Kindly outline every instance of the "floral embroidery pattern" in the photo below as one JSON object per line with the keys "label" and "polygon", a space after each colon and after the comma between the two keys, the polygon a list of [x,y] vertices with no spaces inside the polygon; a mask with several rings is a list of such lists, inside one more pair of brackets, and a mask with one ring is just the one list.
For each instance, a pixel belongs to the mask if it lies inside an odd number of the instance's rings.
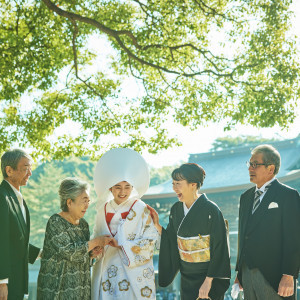
{"label": "floral embroidery pattern", "polygon": [[141,255],[135,255],[134,259],[135,259],[136,264],[142,264],[146,261],[150,259],[146,259],[146,257]]}
{"label": "floral embroidery pattern", "polygon": [[142,282],[143,278],[142,280],[142,277],[138,276],[140,277],[137,277],[137,280],[139,283]]}
{"label": "floral embroidery pattern", "polygon": [[152,290],[147,286],[145,286],[145,287],[141,289],[141,296],[144,297],[150,298],[151,294],[152,294]]}
{"label": "floral embroidery pattern", "polygon": [[125,279],[123,280],[122,281],[118,283],[119,287],[119,290],[122,291],[128,291],[129,289],[130,283]]}
{"label": "floral embroidery pattern", "polygon": [[149,215],[147,221],[146,222],[146,226],[150,226],[150,225],[152,221],[151,215]]}
{"label": "floral embroidery pattern", "polygon": [[201,236],[199,233],[198,236],[193,237],[189,238],[185,238],[178,236],[177,235],[177,240],[179,251],[179,252],[181,259],[187,262],[205,262],[210,261],[210,235]]}
{"label": "floral embroidery pattern", "polygon": [[112,295],[113,295],[114,290],[112,286],[109,291],[109,294]]}
{"label": "floral embroidery pattern", "polygon": [[127,219],[131,221],[131,219],[132,221],[135,216],[136,218],[136,213],[132,208],[127,216]]}
{"label": "floral embroidery pattern", "polygon": [[109,280],[106,280],[106,281],[102,283],[103,290],[105,291],[105,292],[110,290],[111,286],[111,284]]}
{"label": "floral embroidery pattern", "polygon": [[199,233],[198,236],[193,237],[189,238],[183,238],[179,236],[177,236],[177,240],[179,248],[184,251],[194,251],[206,249],[210,247],[210,235],[201,236]]}
{"label": "floral embroidery pattern", "polygon": [[132,241],[133,240],[135,239],[136,235],[137,234],[131,233],[129,235],[128,233],[128,238],[127,239]]}
{"label": "floral embroidery pattern", "polygon": [[108,275],[109,278],[116,277],[117,275],[118,268],[114,265],[113,265],[109,267],[107,271]]}
{"label": "floral embroidery pattern", "polygon": [[[153,255],[153,248],[152,244],[155,242],[153,240],[145,239],[141,240],[136,244],[136,245],[131,248],[131,250],[135,255],[134,254],[134,259],[137,264],[143,264],[151,259]],[[147,251],[148,253],[146,256],[142,254],[146,253],[143,251]],[[150,254],[150,256],[147,255]]]}
{"label": "floral embroidery pattern", "polygon": [[150,212],[148,208],[146,207],[145,207],[143,212],[142,215],[142,219],[144,219]]}
{"label": "floral embroidery pattern", "polygon": [[148,248],[150,245],[150,240],[148,239],[144,239],[140,241],[139,240],[138,244],[141,248],[145,249],[149,249]]}
{"label": "floral embroidery pattern", "polygon": [[133,246],[131,249],[132,252],[136,254],[140,253],[141,249],[139,246]]}
{"label": "floral embroidery pattern", "polygon": [[146,278],[151,279],[153,275],[154,271],[153,269],[149,268],[145,269],[143,271],[143,276]]}

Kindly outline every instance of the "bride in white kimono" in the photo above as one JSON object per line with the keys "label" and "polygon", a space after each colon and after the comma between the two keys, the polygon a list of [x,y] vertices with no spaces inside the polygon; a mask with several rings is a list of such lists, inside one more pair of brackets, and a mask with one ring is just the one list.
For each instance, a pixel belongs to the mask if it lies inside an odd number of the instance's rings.
{"label": "bride in white kimono", "polygon": [[159,235],[154,225],[148,209],[145,203],[139,199],[146,191],[149,185],[149,173],[147,165],[142,157],[131,149],[113,149],[102,156],[96,167],[94,179],[95,189],[100,200],[100,204],[97,213],[93,236],[104,235],[114,236],[118,243],[118,247],[105,246],[92,269],[92,300],[104,300],[121,299],[125,300],[144,299],[156,299],[154,267],[152,259],[155,245]]}

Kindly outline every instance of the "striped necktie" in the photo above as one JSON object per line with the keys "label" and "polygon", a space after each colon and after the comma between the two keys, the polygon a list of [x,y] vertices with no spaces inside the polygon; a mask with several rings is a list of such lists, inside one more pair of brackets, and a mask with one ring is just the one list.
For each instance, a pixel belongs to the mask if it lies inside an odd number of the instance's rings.
{"label": "striped necktie", "polygon": [[260,196],[261,196],[263,192],[261,190],[257,190],[255,193],[253,205],[252,214],[255,212],[258,207],[260,203]]}
{"label": "striped necktie", "polygon": [[260,196],[264,193],[266,193],[268,189],[271,185],[271,183],[269,183],[265,188],[264,192],[260,191],[262,190],[257,190],[255,193],[253,204],[252,214],[254,214],[254,213],[260,204],[261,203],[260,198]]}

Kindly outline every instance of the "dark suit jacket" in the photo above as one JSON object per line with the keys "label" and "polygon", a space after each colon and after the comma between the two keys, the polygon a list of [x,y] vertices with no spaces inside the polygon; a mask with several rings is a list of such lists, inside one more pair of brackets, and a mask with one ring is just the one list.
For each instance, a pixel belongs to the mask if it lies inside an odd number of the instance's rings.
{"label": "dark suit jacket", "polygon": [[24,205],[26,212],[26,216],[27,222],[25,223],[17,197],[9,184],[4,179],[0,186],[0,255],[0,279],[4,279],[8,278],[9,282],[8,287],[8,296],[24,294],[28,293],[28,262],[33,263],[37,257],[40,249],[29,244],[30,218],[28,209],[24,200]]}
{"label": "dark suit jacket", "polygon": [[[252,216],[252,210],[254,197],[255,187],[251,188],[241,195],[240,201],[239,218],[239,227],[238,250],[236,269],[240,283],[242,284],[242,266],[244,262],[250,269],[254,268],[258,268],[277,293],[279,283],[283,274],[293,275],[295,279],[298,277],[300,261],[300,197],[297,191],[281,183],[275,179],[265,194],[261,203],[254,214]],[[274,208],[268,208],[272,202],[272,206],[279,206]]]}

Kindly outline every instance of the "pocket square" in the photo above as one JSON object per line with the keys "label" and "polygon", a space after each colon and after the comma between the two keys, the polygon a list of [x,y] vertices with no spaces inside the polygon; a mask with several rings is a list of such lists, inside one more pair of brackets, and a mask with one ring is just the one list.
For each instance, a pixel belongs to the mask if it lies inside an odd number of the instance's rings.
{"label": "pocket square", "polygon": [[278,208],[278,203],[274,202],[271,202],[268,207],[268,209],[277,208]]}

